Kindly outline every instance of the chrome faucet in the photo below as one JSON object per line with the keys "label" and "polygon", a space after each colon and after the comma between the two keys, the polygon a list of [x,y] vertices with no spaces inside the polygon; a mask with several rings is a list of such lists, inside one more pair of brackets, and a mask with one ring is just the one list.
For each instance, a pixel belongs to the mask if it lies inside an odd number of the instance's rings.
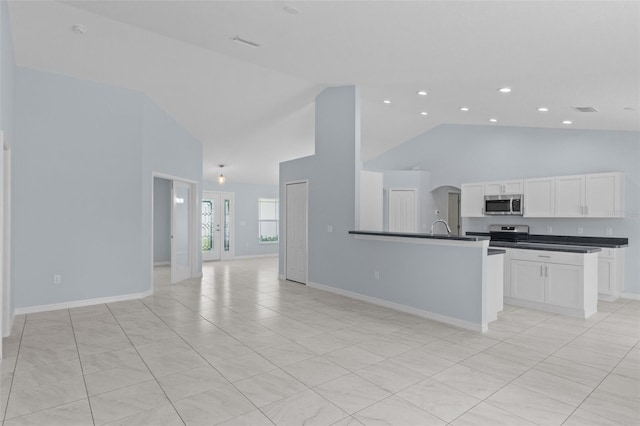
{"label": "chrome faucet", "polygon": [[441,219],[438,219],[433,222],[431,226],[431,230],[430,232],[432,236],[434,233],[434,225],[439,222],[444,224],[446,228],[448,236],[449,235],[451,235],[451,231],[452,232],[448,224],[445,220]]}

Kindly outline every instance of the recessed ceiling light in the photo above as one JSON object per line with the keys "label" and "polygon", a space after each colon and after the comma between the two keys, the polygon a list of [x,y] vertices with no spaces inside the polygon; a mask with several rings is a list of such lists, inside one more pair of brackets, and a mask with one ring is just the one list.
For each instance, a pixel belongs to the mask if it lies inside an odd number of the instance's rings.
{"label": "recessed ceiling light", "polygon": [[564,120],[563,122],[562,120],[562,124],[568,125],[572,124],[572,121],[568,120]]}
{"label": "recessed ceiling light", "polygon": [[244,39],[238,36],[235,36],[231,38],[231,40],[249,47],[256,48],[260,47],[260,44]]}
{"label": "recessed ceiling light", "polygon": [[636,109],[636,108],[630,106],[622,108],[626,111],[635,111]]}
{"label": "recessed ceiling light", "polygon": [[383,103],[388,104],[392,103],[391,102],[391,101],[387,99],[383,101]]}
{"label": "recessed ceiling light", "polygon": [[76,24],[72,26],[72,31],[76,34],[80,35],[84,35],[86,33],[87,29],[84,25],[78,24]]}
{"label": "recessed ceiling light", "polygon": [[427,94],[427,92],[423,90],[419,91],[416,93],[421,96],[426,96]]}
{"label": "recessed ceiling light", "polygon": [[536,111],[543,112],[547,112],[550,110],[546,107],[540,107],[536,109],[538,110]]}
{"label": "recessed ceiling light", "polygon": [[461,106],[460,111],[464,111],[465,112],[469,111],[469,108],[467,107],[462,107]]}
{"label": "recessed ceiling light", "polygon": [[419,113],[423,116],[427,116],[428,114],[428,113],[423,111],[424,112]]}
{"label": "recessed ceiling light", "polygon": [[494,123],[498,121],[498,120],[494,118],[490,118],[492,119],[489,119],[489,121]]}
{"label": "recessed ceiling light", "polygon": [[503,87],[499,89],[498,88],[499,92],[504,93],[509,93],[513,90],[511,88],[507,87]]}

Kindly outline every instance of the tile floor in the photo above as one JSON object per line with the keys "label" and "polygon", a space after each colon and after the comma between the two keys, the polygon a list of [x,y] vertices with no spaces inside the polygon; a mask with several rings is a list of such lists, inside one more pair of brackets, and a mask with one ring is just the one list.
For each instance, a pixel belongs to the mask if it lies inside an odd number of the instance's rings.
{"label": "tile floor", "polygon": [[277,259],[266,259],[205,263],[204,278],[168,286],[168,268],[156,269],[156,294],[146,299],[21,316],[16,319],[12,335],[4,340],[4,358],[1,368],[1,413],[4,425],[305,425],[640,425],[640,302],[626,300],[599,304],[599,313],[587,321],[508,306],[485,336],[277,279]]}

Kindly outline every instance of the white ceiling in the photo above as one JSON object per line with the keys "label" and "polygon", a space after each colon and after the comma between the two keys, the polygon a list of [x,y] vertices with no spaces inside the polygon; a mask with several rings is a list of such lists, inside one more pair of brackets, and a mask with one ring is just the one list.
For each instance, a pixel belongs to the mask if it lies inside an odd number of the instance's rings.
{"label": "white ceiling", "polygon": [[[10,13],[17,64],[143,91],[204,143],[204,179],[214,179],[222,162],[229,182],[277,183],[278,162],[313,154],[313,99],[326,86],[356,84],[363,87],[362,124],[362,156],[365,161],[439,124],[444,123],[640,131],[640,2],[636,1],[258,1],[132,1],[90,0],[61,2],[11,1]],[[236,35],[262,45],[256,49],[230,41]],[[578,113],[572,106],[594,106],[598,113]],[[85,35],[79,36],[70,29],[76,23],[88,27]],[[506,85],[514,90],[505,96],[496,90]],[[422,98],[415,93],[423,88],[430,93]],[[538,106],[549,107],[549,113],[536,112]],[[296,8],[297,14],[286,13],[284,6]],[[460,106],[469,106],[470,112],[460,112]],[[565,119],[574,122],[569,126],[560,123]],[[495,125],[488,122],[491,117],[499,119]]]}

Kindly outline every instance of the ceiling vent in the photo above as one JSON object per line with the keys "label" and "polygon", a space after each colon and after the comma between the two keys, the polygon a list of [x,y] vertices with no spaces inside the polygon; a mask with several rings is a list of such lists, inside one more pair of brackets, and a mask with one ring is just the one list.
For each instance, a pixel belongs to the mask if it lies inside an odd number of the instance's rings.
{"label": "ceiling vent", "polygon": [[593,112],[597,112],[598,110],[591,106],[585,106],[583,107],[574,107],[575,110],[579,112],[589,113]]}

